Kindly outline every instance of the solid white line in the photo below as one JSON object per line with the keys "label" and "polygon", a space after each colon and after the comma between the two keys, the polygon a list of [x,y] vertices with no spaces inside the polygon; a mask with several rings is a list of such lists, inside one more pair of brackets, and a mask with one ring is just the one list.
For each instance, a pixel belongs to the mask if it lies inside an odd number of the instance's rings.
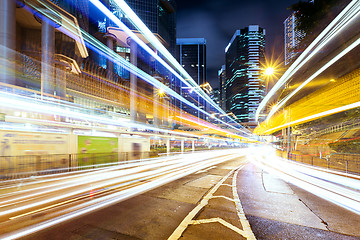
{"label": "solid white line", "polygon": [[256,240],[255,236],[248,221],[246,217],[239,198],[238,194],[236,180],[237,182],[237,176],[239,172],[244,166],[243,166],[239,168],[238,168],[235,173],[233,177],[233,196],[236,201],[235,203],[237,211],[237,214],[240,220],[242,226],[245,233],[244,237],[251,240]]}

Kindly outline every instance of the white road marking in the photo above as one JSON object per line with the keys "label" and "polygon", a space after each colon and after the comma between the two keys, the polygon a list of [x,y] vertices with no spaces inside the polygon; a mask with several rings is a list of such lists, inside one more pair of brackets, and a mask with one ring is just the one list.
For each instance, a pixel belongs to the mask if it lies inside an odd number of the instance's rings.
{"label": "white road marking", "polygon": [[226,186],[233,187],[232,185],[228,184],[222,184],[222,186]]}
{"label": "white road marking", "polygon": [[230,201],[234,202],[238,201],[237,200],[224,196],[212,196],[211,199],[218,198],[223,198]]}
{"label": "white road marking", "polygon": [[[210,223],[217,222],[221,224],[243,236],[251,240],[256,240],[249,223],[244,213],[239,197],[237,193],[236,181],[238,173],[244,166],[237,169],[232,179],[232,185],[223,183],[228,179],[230,179],[235,170],[231,171],[218,182],[205,196],[200,202],[183,220],[168,239],[169,240],[178,240],[189,225],[194,224]],[[235,203],[236,208],[238,217],[243,228],[243,230],[240,229],[220,218],[203,219],[197,220],[192,220],[198,213],[199,211],[207,205],[209,200],[213,198],[223,198],[231,201]],[[218,188],[223,185],[232,187],[234,199],[229,198],[225,196],[212,196],[218,189]]]}
{"label": "white road marking", "polygon": [[236,179],[237,181],[237,176],[239,172],[243,167],[237,169],[234,175],[233,180],[233,184],[232,182],[233,188],[233,195],[235,200],[237,200],[235,203],[237,211],[237,213],[244,231],[245,233],[244,237],[251,240],[256,240],[255,236],[251,229],[250,225],[246,217],[244,212],[238,195],[237,188]]}
{"label": "white road marking", "polygon": [[231,224],[220,218],[213,218],[209,219],[192,220],[190,224],[194,224],[194,225],[198,224],[207,223],[212,223],[217,222],[234,231],[239,234],[243,236],[245,236],[245,232],[237,227]]}
{"label": "white road marking", "polygon": [[235,171],[231,171],[217,183],[205,196],[200,202],[183,220],[168,239],[169,240],[176,240],[180,238],[182,234],[188,226],[190,223],[191,225],[192,220],[203,207],[207,205],[209,200],[212,196],[226,179]]}

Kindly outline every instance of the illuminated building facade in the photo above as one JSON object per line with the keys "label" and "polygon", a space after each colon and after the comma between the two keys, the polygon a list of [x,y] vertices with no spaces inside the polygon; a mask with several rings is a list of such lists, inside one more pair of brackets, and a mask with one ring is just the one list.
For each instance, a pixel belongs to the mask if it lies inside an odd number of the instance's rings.
{"label": "illuminated building facade", "polygon": [[225,50],[226,54],[226,62],[225,66],[226,74],[225,92],[226,102],[226,108],[227,112],[232,112],[236,117],[239,122],[246,123],[251,126],[256,125],[255,118],[256,109],[264,97],[265,89],[265,84],[263,79],[261,79],[261,65],[264,60],[265,36],[265,30],[257,25],[251,25],[243,29],[236,31]]}
{"label": "illuminated building facade", "polygon": [[206,39],[202,38],[177,38],[177,59],[182,66],[189,74],[198,85],[203,85],[206,81]]}
{"label": "illuminated building facade", "polygon": [[284,22],[284,41],[285,47],[284,45],[285,55],[285,65],[287,65],[293,62],[300,53],[298,48],[301,40],[306,35],[303,32],[296,29],[297,24],[297,20],[294,11]]}
{"label": "illuminated building facade", "polygon": [[222,65],[221,69],[218,71],[219,87],[220,85],[219,94],[219,104],[222,110],[226,111],[226,86],[226,70],[225,65]]}
{"label": "illuminated building facade", "polygon": [[[124,0],[146,26],[150,29],[152,33],[156,34],[162,38],[166,44],[165,44],[169,51],[174,55],[176,46],[176,5],[175,1],[171,0]],[[117,8],[116,4],[111,0],[107,0],[107,4],[110,10],[126,25],[133,30],[137,30],[132,24],[124,15],[121,10]],[[99,32],[105,33],[108,27],[114,25],[106,18],[101,18],[97,21]]]}
{"label": "illuminated building facade", "polygon": [[[189,74],[196,83],[200,86],[206,82],[206,39],[202,38],[177,38],[177,46],[176,53],[177,59],[180,64]],[[181,85],[180,92],[184,97],[198,106],[204,108],[198,95],[193,93],[193,89],[188,89]],[[182,109],[196,116],[200,117],[203,115],[195,111],[187,108],[190,107],[183,105],[185,106],[181,106]]]}
{"label": "illuminated building facade", "polygon": [[[156,33],[162,37],[167,44],[167,46],[171,54],[175,55],[176,41],[176,4],[174,0],[125,0],[125,1],[150,30],[154,33]],[[131,29],[131,24],[126,20],[128,19],[122,19]]]}

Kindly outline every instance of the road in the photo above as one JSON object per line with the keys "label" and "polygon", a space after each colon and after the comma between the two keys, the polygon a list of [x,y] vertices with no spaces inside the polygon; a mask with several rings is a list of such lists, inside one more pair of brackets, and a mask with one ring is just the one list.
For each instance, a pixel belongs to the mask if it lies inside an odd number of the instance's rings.
{"label": "road", "polygon": [[[261,169],[253,160],[253,153],[243,152],[242,155],[232,156],[226,161],[218,162],[154,189],[80,216],[26,236],[21,239],[170,239],[315,239],[360,239],[360,216],[345,209],[320,198],[282,180],[276,176]],[[34,215],[30,217],[36,219],[39,215]]]}

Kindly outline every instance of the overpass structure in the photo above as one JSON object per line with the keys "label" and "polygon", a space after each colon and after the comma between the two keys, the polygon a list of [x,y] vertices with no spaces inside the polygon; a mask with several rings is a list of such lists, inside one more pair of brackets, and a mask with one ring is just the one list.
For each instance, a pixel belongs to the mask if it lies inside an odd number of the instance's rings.
{"label": "overpass structure", "polygon": [[357,1],[350,1],[327,26],[308,46],[304,51],[288,69],[277,82],[264,99],[257,110],[257,119],[261,114],[265,113],[266,119],[256,128],[255,133],[261,135],[273,134],[285,129],[305,123],[334,114],[352,109],[358,108],[360,103],[359,86],[360,81],[359,60],[358,54],[360,47],[360,3]]}
{"label": "overpass structure", "polygon": [[313,40],[282,76],[264,99],[257,110],[257,117],[263,114],[267,117],[254,131],[259,135],[272,135],[276,137],[275,144],[279,150],[278,154],[288,159],[318,166],[340,170],[345,172],[360,173],[360,150],[359,146],[360,132],[358,123],[359,119],[360,96],[359,92],[360,86],[360,65],[358,53],[360,49],[360,1],[343,1],[344,5],[341,9],[337,6],[338,12],[335,18]]}

